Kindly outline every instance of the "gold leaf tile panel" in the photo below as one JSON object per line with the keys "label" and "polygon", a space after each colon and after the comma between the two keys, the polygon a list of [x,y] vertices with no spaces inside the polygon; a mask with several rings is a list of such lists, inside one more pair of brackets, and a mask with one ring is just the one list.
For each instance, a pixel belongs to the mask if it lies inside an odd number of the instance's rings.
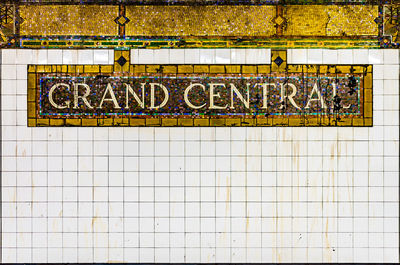
{"label": "gold leaf tile panel", "polygon": [[379,32],[378,24],[374,20],[378,17],[379,9],[378,5],[349,5],[337,6],[333,5],[329,6],[319,5],[288,5],[285,9],[285,16],[287,20],[287,25],[283,34],[286,36],[332,36],[340,37],[351,36],[377,36]]}
{"label": "gold leaf tile panel", "polygon": [[365,6],[359,5],[352,6],[331,6],[329,9],[328,14],[331,19],[328,23],[327,30],[327,36],[340,36],[344,35],[349,36],[374,36],[378,35],[379,31],[378,24],[374,21],[379,15],[379,10],[378,6],[366,5]]}
{"label": "gold leaf tile panel", "polygon": [[275,6],[126,6],[126,15],[131,21],[126,24],[126,35],[129,36],[272,36],[276,31],[272,20],[275,16]]}
{"label": "gold leaf tile panel", "polygon": [[83,6],[77,5],[24,5],[20,7],[20,15],[24,20],[20,27],[20,35],[36,35],[40,36],[55,35],[87,35],[91,36],[98,35],[109,35],[113,36],[118,35],[118,26],[114,20],[118,15],[118,6],[104,5],[87,5]]}

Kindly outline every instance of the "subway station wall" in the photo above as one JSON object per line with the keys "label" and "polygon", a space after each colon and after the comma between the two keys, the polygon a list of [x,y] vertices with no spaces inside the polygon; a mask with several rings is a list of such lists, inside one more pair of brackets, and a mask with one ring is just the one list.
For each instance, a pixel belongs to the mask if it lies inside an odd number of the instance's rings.
{"label": "subway station wall", "polygon": [[[373,127],[89,127],[27,127],[27,65],[84,64],[114,64],[114,50],[55,50],[3,49],[1,53],[1,102],[2,172],[1,183],[2,205],[2,262],[252,262],[399,262],[399,50],[356,49],[352,50],[305,49],[287,50],[288,64],[369,64],[373,66]],[[130,62],[140,64],[270,64],[272,52],[268,49],[133,49]]]}

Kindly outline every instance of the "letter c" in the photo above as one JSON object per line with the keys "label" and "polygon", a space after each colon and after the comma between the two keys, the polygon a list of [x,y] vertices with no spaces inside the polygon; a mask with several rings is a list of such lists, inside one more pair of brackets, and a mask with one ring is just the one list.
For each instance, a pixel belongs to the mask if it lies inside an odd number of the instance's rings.
{"label": "letter c", "polygon": [[188,98],[188,94],[191,89],[195,86],[200,86],[203,90],[205,93],[205,86],[199,83],[193,83],[195,84],[190,84],[185,90],[184,95],[184,99],[187,105],[191,108],[195,109],[199,109],[205,106],[207,104],[205,103],[200,106],[196,106],[191,103]]}
{"label": "letter c", "polygon": [[66,105],[62,106],[59,105],[54,102],[53,98],[53,94],[54,90],[60,86],[63,86],[67,88],[68,89],[70,88],[69,85],[63,83],[59,83],[52,86],[49,91],[49,96],[48,94],[50,104],[54,107],[58,109],[64,109],[69,107],[70,103],[70,101],[69,100],[65,101]]}

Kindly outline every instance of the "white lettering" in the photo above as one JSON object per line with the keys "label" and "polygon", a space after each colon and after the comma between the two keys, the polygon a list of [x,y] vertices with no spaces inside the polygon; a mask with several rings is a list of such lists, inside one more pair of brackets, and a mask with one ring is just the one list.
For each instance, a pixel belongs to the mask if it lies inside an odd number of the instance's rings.
{"label": "white lettering", "polygon": [[272,83],[260,83],[257,85],[261,85],[263,89],[263,104],[262,109],[266,109],[268,108],[267,99],[268,90],[267,87],[270,86],[274,86],[272,87],[276,88],[276,84]]}
{"label": "white lettering", "polygon": [[[85,104],[89,109],[93,109],[93,108],[87,100],[86,97],[89,96],[90,92],[90,88],[89,85],[82,83],[73,83],[74,89],[74,109],[77,109],[78,107],[78,102],[79,98],[81,98]],[[83,96],[79,96],[79,86],[83,86],[86,90]]]}
{"label": "white lettering", "polygon": [[200,106],[196,106],[191,103],[188,98],[188,95],[191,89],[195,86],[200,86],[205,92],[205,86],[199,83],[195,83],[190,85],[185,89],[184,94],[184,99],[187,105],[191,108],[195,109],[199,109],[205,106],[207,104],[205,103]]}
{"label": "white lettering", "polygon": [[235,107],[233,105],[233,97],[235,92],[236,94],[241,101],[242,101],[246,108],[249,108],[249,102],[250,98],[249,93],[249,88],[250,84],[249,83],[245,84],[247,85],[247,100],[245,100],[243,96],[239,91],[234,85],[235,84],[230,83],[231,89],[231,107],[229,108],[234,109]]}
{"label": "white lettering", "polygon": [[[305,109],[306,109],[310,108],[309,103],[310,105],[311,101],[320,101],[321,105],[321,107],[325,109],[327,107],[324,101],[322,96],[321,95],[319,88],[318,90],[318,85],[319,84],[315,83],[312,90],[310,95],[309,96],[309,100],[306,105]],[[317,94],[318,98],[314,99],[312,98],[315,93]]]}
{"label": "white lettering", "polygon": [[[120,106],[119,106],[116,98],[111,85],[112,84],[108,84],[104,93],[102,99],[98,108],[101,108],[104,101],[112,101],[114,105],[114,108],[119,109],[120,109]],[[105,98],[107,94],[107,91],[110,94],[111,98]]]}
{"label": "white lettering", "polygon": [[[288,98],[290,103],[295,107],[298,109],[301,109],[296,103],[293,98],[296,94],[297,93],[297,89],[295,85],[293,84],[287,83],[289,84],[281,84],[281,103],[283,103],[284,102],[286,98]],[[292,94],[288,95],[287,96],[285,90],[285,86],[288,87],[288,86],[292,88]],[[283,109],[284,105],[282,104],[280,107],[280,109]]]}
{"label": "white lettering", "polygon": [[[167,88],[163,85],[159,83],[150,83],[151,89],[151,102],[150,109],[156,109],[161,108],[167,104],[169,98],[169,94]],[[155,86],[157,86],[161,88],[164,93],[164,99],[162,103],[159,106],[155,106]]]}
{"label": "white lettering", "polygon": [[145,83],[141,83],[142,91],[142,99],[140,99],[136,93],[135,93],[130,85],[125,83],[126,91],[126,103],[125,108],[127,108],[129,107],[128,103],[129,93],[131,93],[137,102],[140,107],[143,108],[145,107]]}
{"label": "white lettering", "polygon": [[218,93],[214,93],[214,88],[218,86],[226,87],[225,86],[225,84],[221,83],[210,83],[210,104],[209,109],[226,109],[228,106],[228,104],[225,105],[225,107],[218,106],[214,104],[214,97],[216,97],[220,98],[220,94]]}
{"label": "white lettering", "polygon": [[64,109],[69,107],[70,106],[70,102],[69,100],[65,101],[65,104],[67,105],[61,106],[59,105],[54,102],[53,97],[54,90],[59,87],[62,86],[66,87],[69,91],[69,87],[70,88],[68,84],[60,83],[59,83],[52,86],[49,91],[49,96],[48,94],[50,104],[54,107],[58,109]]}

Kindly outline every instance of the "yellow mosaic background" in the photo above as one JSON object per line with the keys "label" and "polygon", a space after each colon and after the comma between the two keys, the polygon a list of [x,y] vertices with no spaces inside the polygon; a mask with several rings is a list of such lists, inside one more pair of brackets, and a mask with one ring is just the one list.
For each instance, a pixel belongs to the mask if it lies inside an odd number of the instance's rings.
{"label": "yellow mosaic background", "polygon": [[126,24],[126,35],[129,36],[272,36],[275,32],[274,24],[272,20],[275,16],[275,6],[126,6],[126,16],[132,21]]}
{"label": "yellow mosaic background", "polygon": [[376,36],[379,32],[378,26],[374,20],[379,16],[379,10],[378,6],[362,5],[357,5],[351,6],[345,5],[341,6],[333,5],[328,6],[320,5],[293,5],[295,6],[289,5],[285,7],[285,15],[288,21],[286,29],[284,31],[284,36],[333,36],[337,37],[354,36]]}
{"label": "yellow mosaic background", "polygon": [[118,26],[114,21],[114,20],[118,14],[118,6],[96,5],[24,5],[20,7],[20,16],[23,18],[23,22],[20,27],[20,34],[23,35],[45,36],[52,35],[88,35],[111,36],[118,35]]}
{"label": "yellow mosaic background", "polygon": [[0,3],[0,47],[11,48],[234,48],[255,48],[259,47],[275,49],[286,48],[345,48],[349,49],[360,48],[400,48],[400,42],[398,22],[400,9],[400,1],[343,1],[338,4],[333,4],[327,0],[277,1],[277,5],[269,4],[250,5],[243,2],[232,4],[204,1],[198,5],[194,2],[177,4],[146,5],[146,2],[134,5],[124,2],[104,2],[100,4],[75,4],[63,0],[63,5],[52,2],[40,1],[36,4],[17,2]]}
{"label": "yellow mosaic background", "polygon": [[[254,6],[244,5],[232,6],[228,5],[216,6],[133,6],[127,5],[125,15],[129,20],[125,25],[125,36],[144,36],[148,37],[161,36],[220,37],[269,37],[277,35],[290,36],[323,36],[327,37],[378,36],[378,26],[374,20],[378,16],[379,9],[377,5],[345,5],[341,6],[327,5],[294,5],[280,6],[283,14],[277,15],[277,6],[271,5],[264,5]],[[114,21],[119,15],[119,7],[115,5],[21,5],[20,10],[20,15],[23,19],[20,29],[20,34],[35,36],[62,35],[111,36],[118,36],[118,24]]]}

